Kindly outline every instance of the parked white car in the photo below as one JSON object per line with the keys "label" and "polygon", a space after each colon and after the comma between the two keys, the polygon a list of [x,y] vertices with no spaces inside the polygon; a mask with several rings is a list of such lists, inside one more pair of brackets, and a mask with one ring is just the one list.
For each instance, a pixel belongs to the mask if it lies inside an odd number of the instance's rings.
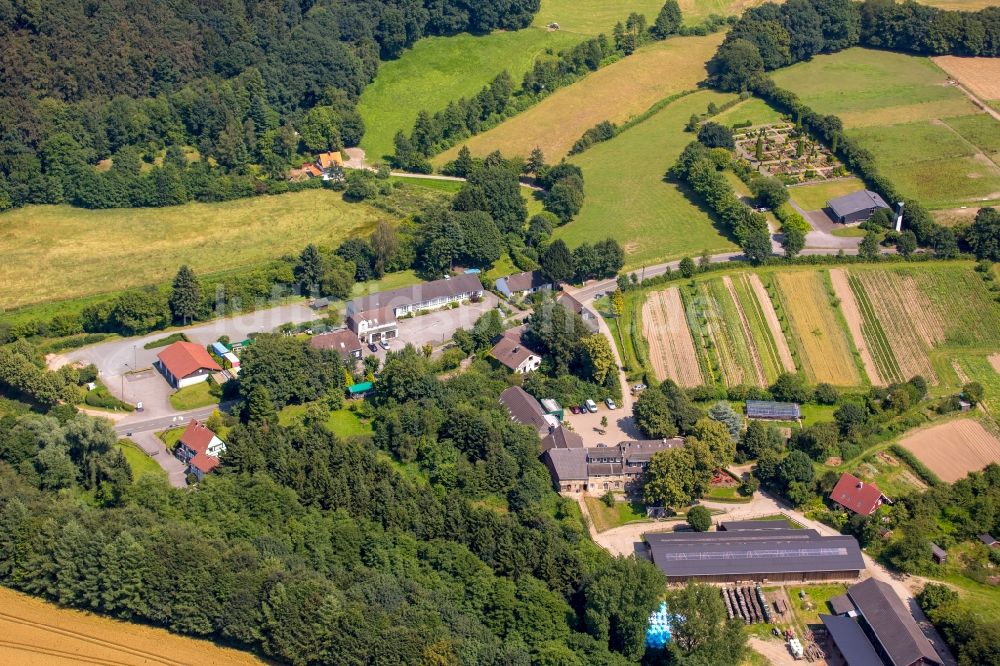
{"label": "parked white car", "polygon": [[613,399],[609,398],[608,397],[605,401],[606,406],[609,410],[613,410],[617,409],[616,403],[615,403]]}
{"label": "parked white car", "polygon": [[585,406],[588,412],[592,413],[596,413],[598,409],[596,403],[591,399],[587,399],[585,402]]}

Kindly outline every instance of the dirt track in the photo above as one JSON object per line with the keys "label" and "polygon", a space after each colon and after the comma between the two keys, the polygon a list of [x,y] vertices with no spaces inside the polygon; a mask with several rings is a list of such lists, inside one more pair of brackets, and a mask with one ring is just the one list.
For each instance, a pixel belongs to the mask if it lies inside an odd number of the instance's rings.
{"label": "dirt track", "polygon": [[884,386],[887,382],[881,377],[862,332],[862,317],[848,282],[846,269],[840,268],[830,269],[831,282],[836,295],[840,302],[840,307],[847,323],[848,328],[864,364],[866,372],[874,385]]}
{"label": "dirt track", "polygon": [[968,418],[951,421],[922,430],[902,440],[900,444],[915,455],[925,465],[947,483],[951,483],[965,477],[969,472],[981,470],[991,462],[1000,463],[1000,442],[977,421]]}
{"label": "dirt track", "polygon": [[244,666],[266,663],[250,654],[220,647],[206,641],[178,636],[161,629],[118,621],[87,613],[64,608],[0,587],[0,663],[24,666],[58,666],[64,664],[91,664],[129,666],[156,664],[166,666],[181,666],[200,664]]}

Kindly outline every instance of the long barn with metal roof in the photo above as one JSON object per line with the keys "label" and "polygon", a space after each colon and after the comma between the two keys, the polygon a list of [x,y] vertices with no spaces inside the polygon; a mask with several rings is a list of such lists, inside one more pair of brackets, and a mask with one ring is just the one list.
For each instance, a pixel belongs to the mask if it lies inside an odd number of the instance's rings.
{"label": "long barn with metal roof", "polygon": [[782,529],[778,528],[713,532],[654,533],[645,535],[654,562],[666,575],[670,582],[682,582],[690,579],[718,583],[744,581],[795,582],[856,579],[865,567],[857,541],[851,536],[821,536],[813,529]]}

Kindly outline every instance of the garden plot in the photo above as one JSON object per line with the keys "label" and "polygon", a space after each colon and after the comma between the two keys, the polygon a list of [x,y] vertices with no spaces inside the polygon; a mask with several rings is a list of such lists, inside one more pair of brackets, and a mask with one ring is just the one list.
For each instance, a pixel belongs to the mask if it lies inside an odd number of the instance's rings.
{"label": "garden plot", "polygon": [[916,456],[920,461],[945,482],[951,483],[965,477],[969,472],[981,470],[991,463],[1000,463],[1000,441],[977,421],[972,419],[958,419],[922,430],[902,440],[900,444]]}
{"label": "garden plot", "polygon": [[790,334],[798,353],[802,369],[811,383],[825,382],[840,386],[852,386],[861,383],[855,362],[848,334],[838,319],[838,314],[833,303],[832,287],[828,290],[822,273],[817,271],[778,272],[775,276],[777,288],[774,295],[778,299],[781,309],[788,321]]}
{"label": "garden plot", "polygon": [[699,314],[716,354],[719,363],[718,367],[725,384],[729,386],[744,384],[763,386],[766,381],[758,351],[754,345],[748,322],[735,299],[731,282],[728,278],[705,281],[699,284],[699,299],[703,307]]}
{"label": "garden plot", "polygon": [[738,153],[749,160],[751,164],[762,169],[768,175],[777,176],[787,184],[799,183],[809,181],[821,181],[844,176],[848,173],[843,164],[824,146],[811,138],[802,130],[789,123],[778,123],[763,126],[737,130],[734,135]]}
{"label": "garden plot", "polygon": [[[867,374],[871,382],[876,385],[884,385],[888,383],[875,361],[873,352],[868,345],[864,330],[871,326],[871,322],[874,318],[870,315],[863,314],[855,295],[853,282],[849,280],[847,270],[840,268],[830,270],[831,283],[835,293],[840,302],[840,307],[851,335],[859,352]],[[867,313],[870,306],[865,302]],[[878,326],[877,319],[874,324]]]}
{"label": "garden plot", "polygon": [[669,378],[682,386],[696,386],[703,383],[698,357],[688,325],[684,306],[677,286],[666,290],[650,293],[642,308],[643,335],[648,342],[650,350],[650,359],[657,379],[661,381]]}

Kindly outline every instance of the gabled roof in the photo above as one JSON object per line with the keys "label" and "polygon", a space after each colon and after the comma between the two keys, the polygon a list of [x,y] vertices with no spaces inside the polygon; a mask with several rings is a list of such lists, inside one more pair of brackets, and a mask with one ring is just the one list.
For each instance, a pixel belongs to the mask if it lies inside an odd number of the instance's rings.
{"label": "gabled roof", "polygon": [[874,208],[890,208],[878,193],[868,190],[859,190],[849,194],[829,200],[827,204],[836,215],[842,217],[861,211],[868,210]]}
{"label": "gabled roof", "polygon": [[788,521],[783,519],[777,519],[773,520],[753,520],[725,521],[720,523],[718,527],[719,531],[755,531],[779,529],[790,529],[791,527]]}
{"label": "gabled roof", "polygon": [[208,455],[204,453],[197,453],[189,462],[188,464],[205,474],[209,473],[219,466],[220,462],[217,457]]}
{"label": "gabled roof", "polygon": [[457,276],[372,294],[350,301],[349,306],[349,312],[359,312],[389,307],[398,308],[418,303],[422,303],[441,298],[455,298],[462,294],[482,292],[482,282],[477,274],[464,274]]}
{"label": "gabled roof", "polygon": [[543,460],[560,482],[589,479],[586,450],[582,448],[553,448],[543,453]]}
{"label": "gabled roof", "polygon": [[518,386],[512,386],[503,391],[500,396],[499,401],[506,408],[511,419],[518,423],[534,427],[540,432],[549,432],[549,423],[544,412],[536,399]]}
{"label": "gabled roof", "polygon": [[213,431],[209,429],[196,419],[192,419],[178,441],[197,454],[204,454],[208,451],[208,446],[216,435]]}
{"label": "gabled roof", "polygon": [[849,588],[848,594],[894,666],[909,666],[923,659],[930,664],[944,664],[941,660],[899,597],[887,583],[870,578]]}
{"label": "gabled roof", "polygon": [[555,448],[564,449],[574,448],[575,449],[583,449],[583,439],[579,434],[561,426],[552,430],[547,436],[543,438],[541,443],[543,451]]}
{"label": "gabled roof", "polygon": [[335,166],[339,167],[343,165],[343,159],[339,151],[332,151],[319,154],[317,160],[319,164],[324,170]]}
{"label": "gabled roof", "polygon": [[160,352],[157,356],[162,365],[176,378],[184,378],[202,369],[207,369],[213,371],[221,371],[222,369],[205,349],[199,345],[191,342],[179,341],[170,345]]}
{"label": "gabled roof", "polygon": [[875,511],[879,505],[881,500],[885,497],[875,484],[866,484],[856,477],[849,473],[844,473],[831,493],[830,499],[850,510],[861,515],[869,515]]}
{"label": "gabled roof", "polygon": [[523,362],[531,356],[541,356],[537,353],[523,344],[522,337],[526,326],[519,326],[505,332],[490,351],[491,356],[510,369],[517,370]]}
{"label": "gabled roof", "polygon": [[843,615],[856,610],[854,605],[846,592],[845,593],[832,597],[828,602],[833,613],[837,615]]}
{"label": "gabled roof", "polygon": [[819,618],[827,629],[831,637],[844,658],[848,666],[883,666],[884,663],[858,623],[853,619],[845,616],[820,614]]}
{"label": "gabled roof", "polygon": [[978,535],[979,540],[988,546],[993,546],[998,543],[996,539],[992,536],[988,534],[984,533]]}
{"label": "gabled roof", "polygon": [[354,333],[346,329],[339,330],[325,333],[310,338],[309,343],[311,347],[318,349],[329,349],[337,351],[343,358],[354,352],[362,350],[362,345]]}
{"label": "gabled roof", "polygon": [[539,271],[528,271],[508,276],[504,278],[508,288],[512,292],[518,292],[541,288],[549,284]]}

